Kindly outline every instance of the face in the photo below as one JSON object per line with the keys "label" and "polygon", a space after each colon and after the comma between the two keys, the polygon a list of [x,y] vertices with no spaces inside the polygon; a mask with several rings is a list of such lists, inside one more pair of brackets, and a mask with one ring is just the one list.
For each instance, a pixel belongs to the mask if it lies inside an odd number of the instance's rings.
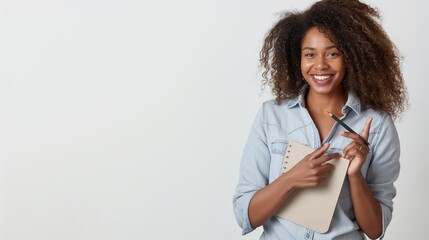
{"label": "face", "polygon": [[306,34],[303,40],[301,50],[301,71],[304,78],[310,86],[309,92],[326,95],[343,95],[344,91],[341,84],[345,74],[345,64],[343,56],[335,44],[327,37],[325,33],[320,32],[318,28],[312,27]]}

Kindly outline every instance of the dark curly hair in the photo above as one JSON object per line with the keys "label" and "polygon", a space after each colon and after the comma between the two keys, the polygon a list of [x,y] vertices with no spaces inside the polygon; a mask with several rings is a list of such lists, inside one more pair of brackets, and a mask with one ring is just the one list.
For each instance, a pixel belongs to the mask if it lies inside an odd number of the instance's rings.
{"label": "dark curly hair", "polygon": [[311,27],[316,27],[327,34],[332,41],[336,43],[344,58],[346,66],[346,73],[342,83],[345,90],[353,90],[359,98],[363,107],[384,111],[395,118],[404,111],[407,100],[407,93],[400,67],[401,58],[396,47],[389,38],[379,23],[380,17],[377,10],[357,0],[323,0],[314,4],[307,10],[303,12],[295,12],[291,11],[283,13],[282,17],[267,34],[260,55],[260,63],[264,69],[262,84],[271,86],[277,103],[285,99],[298,96],[306,83],[302,76],[300,67],[301,55],[301,44],[306,33]]}

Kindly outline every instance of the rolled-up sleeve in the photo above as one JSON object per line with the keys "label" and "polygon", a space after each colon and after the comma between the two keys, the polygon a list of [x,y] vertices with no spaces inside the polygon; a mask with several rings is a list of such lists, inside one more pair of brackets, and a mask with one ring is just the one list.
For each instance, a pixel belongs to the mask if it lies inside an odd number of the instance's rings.
{"label": "rolled-up sleeve", "polygon": [[242,230],[243,235],[248,233],[254,230],[250,223],[248,212],[250,202],[254,194],[260,189],[266,186],[268,183],[270,160],[270,154],[267,143],[264,124],[264,111],[263,107],[258,112],[256,118],[253,123],[250,133],[244,148],[240,165],[239,180],[236,190],[233,197],[233,206],[236,219]]}
{"label": "rolled-up sleeve", "polygon": [[371,160],[366,177],[366,180],[374,196],[379,202],[381,206],[383,221],[383,231],[380,239],[383,239],[387,227],[392,219],[393,203],[393,199],[396,194],[396,190],[394,183],[398,178],[400,170],[400,164],[399,160],[400,156],[400,144],[398,134],[395,126],[391,118],[386,114],[381,120],[381,124],[379,128],[376,132]]}

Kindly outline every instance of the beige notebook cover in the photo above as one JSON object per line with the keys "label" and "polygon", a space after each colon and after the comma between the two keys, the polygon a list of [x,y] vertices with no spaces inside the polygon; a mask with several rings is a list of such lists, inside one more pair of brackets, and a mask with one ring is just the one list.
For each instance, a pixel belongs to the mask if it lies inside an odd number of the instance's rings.
{"label": "beige notebook cover", "polygon": [[[334,166],[334,170],[330,176],[320,185],[316,187],[300,189],[293,192],[287,199],[283,206],[279,208],[277,215],[290,221],[313,230],[320,233],[324,233],[328,231],[339,196],[349,164],[349,160],[342,158],[338,158],[327,161]],[[311,148],[296,142],[290,141],[287,147],[282,167],[282,173],[286,172],[292,168],[296,163],[315,150]]]}

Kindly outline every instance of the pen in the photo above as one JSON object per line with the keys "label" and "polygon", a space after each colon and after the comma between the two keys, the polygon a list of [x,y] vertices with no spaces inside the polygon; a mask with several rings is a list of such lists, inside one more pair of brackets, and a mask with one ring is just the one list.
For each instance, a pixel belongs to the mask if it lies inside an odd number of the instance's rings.
{"label": "pen", "polygon": [[[333,114],[328,111],[327,112],[330,116],[332,118],[346,129],[350,132],[352,133],[357,134],[356,132],[347,125],[341,120]],[[366,145],[369,145],[369,142],[363,138],[363,137],[358,134],[362,139]]]}

